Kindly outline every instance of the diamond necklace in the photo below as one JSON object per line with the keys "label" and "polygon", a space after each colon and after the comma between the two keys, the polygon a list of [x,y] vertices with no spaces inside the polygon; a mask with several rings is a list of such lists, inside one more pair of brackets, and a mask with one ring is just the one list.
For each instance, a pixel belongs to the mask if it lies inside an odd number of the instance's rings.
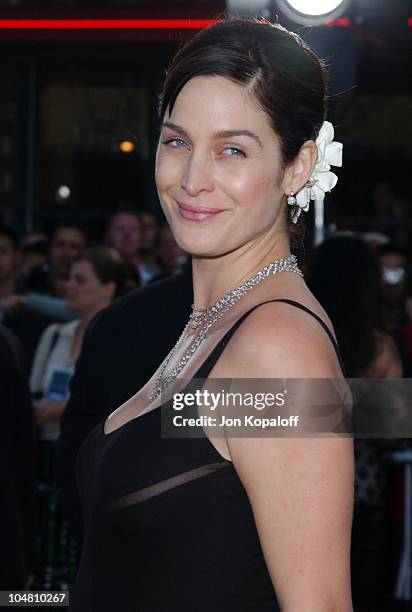
{"label": "diamond necklace", "polygon": [[[149,396],[149,401],[152,402],[174,381],[198,348],[206,336],[210,328],[231,308],[238,302],[240,298],[246,294],[254,287],[259,284],[268,277],[282,271],[290,271],[296,273],[302,277],[303,275],[297,264],[297,260],[294,254],[286,257],[276,260],[266,266],[238,287],[226,294],[211,306],[203,309],[192,307],[194,311],[190,316],[189,320],[175,345],[166,357],[156,378]],[[182,342],[184,336],[188,328],[195,329],[203,324],[202,327],[185,354],[169,374],[165,375],[165,371],[172,357]],[[195,315],[194,312],[199,312],[202,314]]]}

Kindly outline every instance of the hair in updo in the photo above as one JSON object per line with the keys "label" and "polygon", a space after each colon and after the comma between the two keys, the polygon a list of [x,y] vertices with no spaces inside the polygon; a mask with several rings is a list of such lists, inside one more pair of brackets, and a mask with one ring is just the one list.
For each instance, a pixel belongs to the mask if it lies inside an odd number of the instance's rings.
{"label": "hair in updo", "polygon": [[160,101],[159,113],[162,121],[166,111],[172,112],[177,96],[188,81],[197,76],[221,76],[248,88],[267,115],[274,130],[280,138],[282,158],[284,166],[293,161],[305,141],[316,138],[325,117],[325,97],[326,75],[324,66],[315,54],[300,37],[277,24],[273,24],[263,19],[232,18],[203,30],[178,51],[167,73]]}

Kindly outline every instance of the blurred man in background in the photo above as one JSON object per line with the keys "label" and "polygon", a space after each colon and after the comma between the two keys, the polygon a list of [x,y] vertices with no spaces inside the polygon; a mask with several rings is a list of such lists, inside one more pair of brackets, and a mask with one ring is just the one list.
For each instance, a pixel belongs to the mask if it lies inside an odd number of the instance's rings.
{"label": "blurred man in background", "polygon": [[108,223],[105,242],[111,247],[116,249],[133,268],[140,277],[139,268],[141,261],[140,252],[143,236],[141,220],[138,211],[130,207],[122,207],[112,215]]}
{"label": "blurred man in background", "polygon": [[84,231],[77,226],[65,225],[60,225],[54,231],[52,235],[49,252],[48,264],[39,271],[39,284],[36,290],[42,293],[56,297],[66,298],[66,284],[69,274],[70,267],[74,260],[78,258],[87,245],[87,239]]}
{"label": "blurred man in background", "polygon": [[21,256],[21,260],[19,268],[19,277],[23,282],[29,291],[35,288],[30,285],[33,271],[46,265],[48,261],[49,245],[49,239],[45,234],[38,232],[30,232],[23,237],[20,244]]}
{"label": "blurred man in background", "polygon": [[34,291],[27,293],[27,288],[18,280],[19,266],[21,256],[17,246],[18,240],[10,230],[3,230],[3,253],[3,260],[0,253],[0,282],[3,275],[3,295],[0,295],[0,320],[15,333],[25,350],[28,366],[30,367],[38,341],[45,328],[53,322],[61,320],[68,320],[74,316],[64,305],[64,299],[66,295],[66,285],[71,264],[83,251],[87,243],[86,235],[80,228],[70,225],[60,225],[54,230],[51,241],[47,264],[41,266],[32,270],[28,283]]}

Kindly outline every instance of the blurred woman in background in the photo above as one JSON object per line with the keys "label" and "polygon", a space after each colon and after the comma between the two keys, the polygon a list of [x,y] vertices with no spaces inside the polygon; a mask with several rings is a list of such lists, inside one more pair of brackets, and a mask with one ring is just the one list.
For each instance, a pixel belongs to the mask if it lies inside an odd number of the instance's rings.
{"label": "blurred woman in background", "polygon": [[[381,276],[378,260],[364,240],[358,236],[338,235],[326,239],[314,252],[307,268],[307,279],[308,285],[331,318],[349,378],[399,378],[403,376],[401,361],[397,348],[389,333],[384,330],[382,311]],[[388,471],[384,455],[394,440],[366,439],[355,439],[355,502],[352,541],[352,586],[355,610],[361,612],[382,609],[374,606],[383,605],[385,565],[387,565],[386,550],[385,523]]]}
{"label": "blurred woman in background", "polygon": [[399,357],[394,343],[389,334],[385,333],[382,312],[381,275],[378,260],[363,239],[357,236],[337,235],[326,239],[314,252],[308,265],[307,276],[311,288],[331,318],[340,342],[341,351],[346,368],[348,377],[388,378],[401,376]]}
{"label": "blurred woman in background", "polygon": [[50,432],[54,440],[58,434],[58,427],[55,426],[62,415],[67,398],[69,380],[73,373],[76,360],[79,355],[85,331],[92,318],[112,301],[134,287],[127,264],[116,250],[108,247],[96,247],[88,250],[72,264],[67,285],[66,305],[79,315],[77,319],[65,324],[53,324],[46,329],[38,345],[31,374],[30,383],[32,392],[37,398],[36,405],[37,421],[39,425]]}

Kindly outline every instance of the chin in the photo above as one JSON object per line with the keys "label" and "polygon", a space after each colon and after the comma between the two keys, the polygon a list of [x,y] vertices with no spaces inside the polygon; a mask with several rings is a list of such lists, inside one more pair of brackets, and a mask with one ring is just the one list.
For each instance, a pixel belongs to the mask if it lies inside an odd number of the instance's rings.
{"label": "chin", "polygon": [[228,243],[228,242],[222,239],[218,240],[215,236],[213,240],[210,236],[202,240],[193,240],[177,241],[181,249],[193,257],[206,258],[217,258],[225,255],[233,250]]}
{"label": "chin", "polygon": [[212,219],[201,222],[184,220],[178,215],[169,215],[169,224],[176,242],[183,251],[192,255],[207,256],[214,256],[216,250],[220,250],[222,246],[226,244],[228,231],[228,226],[227,221],[223,219],[223,223],[218,219],[219,215]]}
{"label": "chin", "polygon": [[189,231],[180,229],[174,233],[176,242],[178,245],[184,252],[194,256],[202,256],[209,257],[214,255],[219,243],[218,239],[210,232]]}

